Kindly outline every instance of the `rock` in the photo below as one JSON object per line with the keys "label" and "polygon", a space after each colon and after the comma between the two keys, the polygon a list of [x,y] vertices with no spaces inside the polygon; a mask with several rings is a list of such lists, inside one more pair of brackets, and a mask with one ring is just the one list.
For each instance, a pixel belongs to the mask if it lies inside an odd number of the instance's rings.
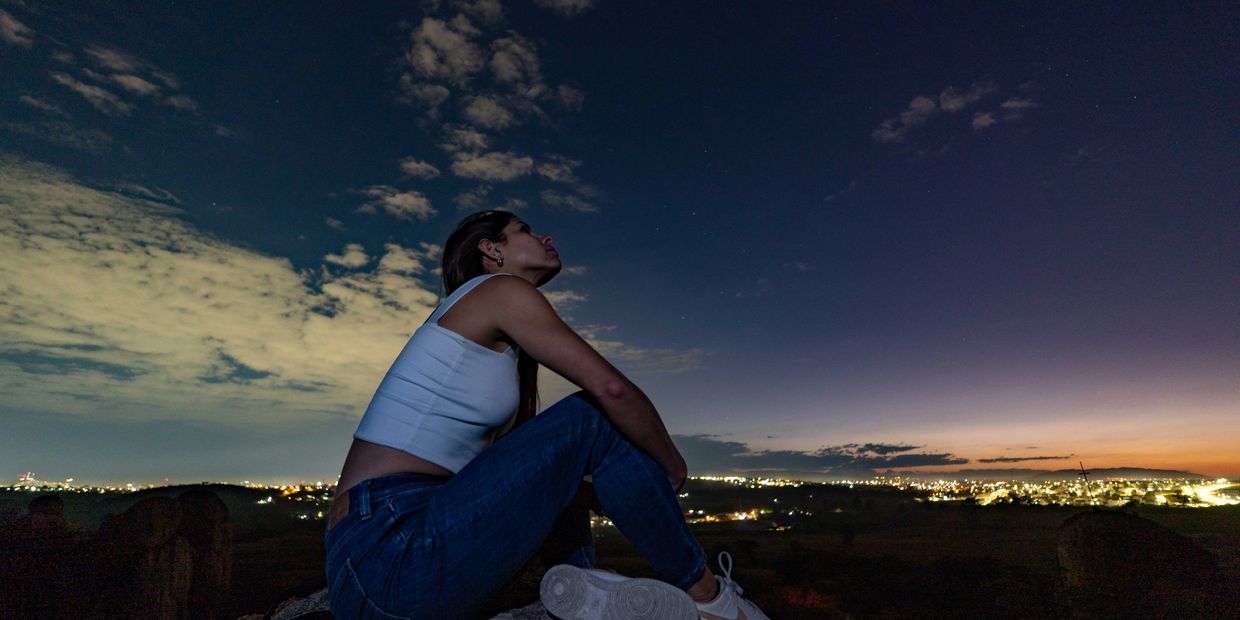
{"label": "rock", "polygon": [[190,490],[176,497],[182,513],[179,534],[190,546],[192,572],[187,598],[188,618],[195,620],[216,620],[229,592],[232,568],[232,531],[227,507],[214,493],[204,490]]}
{"label": "rock", "polygon": [[[296,597],[286,600],[268,615],[254,614],[243,616],[236,620],[314,620],[331,619],[327,595],[328,591],[324,588],[304,598]],[[506,611],[495,616],[490,620],[554,620],[540,602],[535,601],[527,606]]]}
{"label": "rock", "polygon": [[25,513],[14,514],[0,523],[0,615],[16,617],[45,618],[63,616],[69,603],[65,596],[69,589],[70,575],[67,566],[73,544],[73,535],[63,515],[64,501],[54,494],[40,496],[29,502]]}
{"label": "rock", "polygon": [[1222,581],[1221,573],[1213,557],[1193,541],[1149,520],[1124,512],[1096,510],[1074,515],[1061,525],[1058,535],[1059,586],[1058,597],[1069,609],[1071,618],[1083,619],[1146,617],[1183,617],[1206,618],[1223,617],[1218,589]]}
{"label": "rock", "polygon": [[106,518],[93,543],[99,551],[97,611],[103,616],[160,619],[185,618],[188,612],[188,597],[192,576],[192,548],[180,534],[182,510],[178,501],[165,497],[150,497],[139,502],[123,513]]}
{"label": "rock", "polygon": [[541,602],[535,602],[524,607],[507,611],[494,616],[491,620],[552,620],[553,617],[549,614]]}

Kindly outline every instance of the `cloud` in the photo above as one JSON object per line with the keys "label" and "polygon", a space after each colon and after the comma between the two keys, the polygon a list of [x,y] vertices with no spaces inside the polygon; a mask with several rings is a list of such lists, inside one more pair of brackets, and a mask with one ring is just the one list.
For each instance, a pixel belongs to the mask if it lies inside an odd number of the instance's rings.
{"label": "cloud", "polygon": [[346,228],[342,221],[335,218],[327,217],[325,220],[326,225],[333,229],[345,232]]}
{"label": "cloud", "polygon": [[120,85],[130,92],[145,96],[157,95],[161,92],[161,88],[154,84],[137,76],[124,74],[115,74],[110,76],[110,80]]}
{"label": "cloud", "polygon": [[838,445],[810,451],[774,450],[753,451],[746,443],[719,440],[716,435],[698,434],[694,435],[674,435],[673,439],[685,457],[691,471],[713,474],[738,474],[755,473],[824,479],[871,477],[880,469],[966,464],[968,460],[946,453],[911,453],[917,446],[879,443]]}
{"label": "cloud", "polygon": [[935,101],[929,97],[919,96],[913,99],[906,108],[898,117],[885,120],[872,133],[873,139],[879,142],[889,143],[902,140],[909,130],[926,122],[935,112],[937,107]]}
{"label": "cloud", "polygon": [[452,4],[454,8],[459,10],[478,19],[485,24],[494,26],[503,22],[503,8],[499,0],[455,0]]}
{"label": "cloud", "polygon": [[555,307],[556,311],[562,313],[571,306],[587,301],[588,297],[585,294],[570,290],[559,290],[557,291],[544,291],[544,297]]}
{"label": "cloud", "polygon": [[705,351],[699,349],[678,350],[665,348],[649,348],[637,346],[613,339],[607,335],[616,330],[614,326],[588,325],[581,327],[576,327],[576,331],[607,360],[626,371],[671,374],[677,374],[700,368]]}
{"label": "cloud", "polygon": [[412,75],[406,74],[399,79],[398,86],[402,93],[400,100],[405,103],[419,105],[427,109],[429,115],[433,118],[437,117],[439,108],[449,97],[451,92],[447,87],[436,84],[416,81]]}
{"label": "cloud", "polygon": [[412,157],[407,157],[399,161],[399,167],[405,174],[426,180],[439,176],[440,172],[436,167],[429,163]]}
{"label": "cloud", "polygon": [[90,46],[83,51],[97,64],[110,70],[122,72],[135,72],[147,69],[150,65],[146,61],[142,60],[131,54],[117,49],[100,46]]}
{"label": "cloud", "polygon": [[1004,112],[1005,116],[1004,120],[1014,120],[1022,117],[1026,111],[1039,107],[1038,103],[1028,99],[1016,98],[1012,98],[1000,104],[1000,109]]}
{"label": "cloud", "polygon": [[426,79],[443,79],[459,85],[465,84],[472,75],[482,68],[485,60],[481,51],[470,39],[479,33],[462,14],[448,21],[426,17],[411,35],[411,45],[405,56],[405,61],[417,76]]}
{"label": "cloud", "polygon": [[543,8],[549,9],[558,14],[565,17],[574,17],[592,8],[594,4],[594,0],[535,0],[535,4]]}
{"label": "cloud", "polygon": [[0,8],[0,39],[8,44],[28,48],[32,46],[33,42],[31,35],[33,35],[33,31],[6,11]]}
{"label": "cloud", "polygon": [[198,109],[198,104],[190,97],[183,95],[175,95],[169,97],[164,100],[164,103],[178,110],[187,111]]}
{"label": "cloud", "polygon": [[980,463],[1007,463],[1027,461],[1056,460],[1072,459],[1073,455],[1065,455],[1063,456],[1038,456],[1016,457],[1004,457],[984,458],[976,459]]}
{"label": "cloud", "polygon": [[385,185],[375,185],[358,192],[374,199],[356,210],[361,213],[374,214],[380,208],[389,215],[402,219],[410,220],[416,218],[424,221],[437,214],[426,196],[415,190],[402,192],[391,186]]}
{"label": "cloud", "polygon": [[559,85],[555,91],[554,100],[566,109],[575,111],[581,109],[585,98],[582,92],[572,87],[565,85]]}
{"label": "cloud", "polygon": [[505,182],[530,174],[533,168],[533,159],[513,152],[491,152],[483,154],[461,152],[456,154],[450,168],[456,176],[490,182]]}
{"label": "cloud", "polygon": [[573,266],[569,267],[566,267],[562,269],[561,273],[573,276],[579,276],[584,275],[588,272],[588,268],[584,266]]}
{"label": "cloud", "polygon": [[157,187],[150,188],[139,184],[131,183],[120,183],[115,185],[115,190],[120,193],[150,201],[171,205],[178,205],[182,202],[176,195],[165,189]]}
{"label": "cloud", "polygon": [[463,210],[478,210],[484,205],[492,187],[488,185],[481,185],[471,189],[460,193],[454,198],[454,202]]}
{"label": "cloud", "polygon": [[111,116],[120,116],[129,115],[132,110],[132,105],[126,103],[113,93],[97,86],[85,84],[64,73],[56,72],[50,72],[52,79],[83,96],[99,111]]}
{"label": "cloud", "polygon": [[1013,97],[1001,103],[997,110],[975,113],[971,126],[976,130],[983,130],[1002,122],[1010,122],[1020,119],[1030,110],[1041,106],[1033,100],[1016,97]]}
{"label": "cloud", "polygon": [[971,125],[976,130],[982,130],[990,127],[998,122],[995,118],[993,113],[989,112],[979,112],[974,115]]}
{"label": "cloud", "polygon": [[554,182],[571,183],[577,181],[573,171],[583,163],[581,161],[569,159],[565,157],[557,155],[550,155],[548,160],[538,165],[537,170],[538,174]]}
{"label": "cloud", "polygon": [[379,271],[383,273],[393,273],[405,275],[417,275],[427,272],[424,261],[435,261],[442,255],[442,247],[436,244],[421,242],[418,248],[405,248],[397,244],[391,243],[385,244],[385,253],[379,263]]}
{"label": "cloud", "polygon": [[540,193],[540,197],[543,203],[549,206],[566,208],[583,213],[597,212],[598,208],[593,204],[575,195],[555,191],[548,188]]}
{"label": "cloud", "polygon": [[413,330],[437,303],[437,295],[419,280],[404,274],[423,272],[410,258],[430,257],[431,251],[388,245],[377,269],[336,276],[322,271],[295,269],[287,259],[260,254],[212,237],[182,220],[178,208],[89,186],[52,167],[7,157],[0,160],[0,263],[4,292],[0,312],[0,376],[4,377],[6,407],[118,420],[193,419],[238,427],[276,428],[322,416],[358,416],[381,376]]}
{"label": "cloud", "polygon": [[97,155],[110,151],[113,144],[113,138],[104,131],[93,129],[81,129],[67,122],[61,121],[45,121],[35,124],[8,122],[0,120],[4,128],[10,131],[26,135],[80,151]]}
{"label": "cloud", "polygon": [[475,125],[490,129],[502,129],[513,125],[516,121],[514,115],[493,98],[482,96],[474,96],[466,99],[463,115]]}
{"label": "cloud", "polygon": [[446,125],[444,129],[444,142],[439,145],[441,149],[449,153],[456,154],[480,151],[487,148],[490,142],[487,135],[472,128],[456,125]]}
{"label": "cloud", "polygon": [[995,91],[997,86],[992,82],[978,82],[973,84],[969,90],[964,92],[957,91],[954,87],[948,86],[940,93],[939,104],[942,110],[948,112],[954,112],[962,110]]}
{"label": "cloud", "polygon": [[508,37],[498,39],[491,44],[492,55],[489,66],[496,80],[501,83],[514,87],[518,93],[527,96],[537,96],[545,88],[536,46],[533,42],[515,33],[511,33]]}
{"label": "cloud", "polygon": [[[992,81],[974,82],[967,91],[961,91],[952,86],[948,86],[941,90],[937,98],[923,95],[915,97],[898,116],[884,120],[871,134],[874,140],[881,143],[893,143],[903,141],[910,130],[927,123],[939,112],[952,113],[963,110],[996,91],[998,86]],[[986,122],[975,115],[973,123],[975,129],[984,128]]]}
{"label": "cloud", "polygon": [[22,103],[50,114],[54,114],[64,117],[68,116],[65,112],[55,105],[34,97],[24,95],[18,100]]}
{"label": "cloud", "polygon": [[351,269],[359,268],[370,262],[371,258],[365,253],[364,246],[359,243],[351,243],[346,245],[344,251],[340,254],[329,254],[323,257],[325,262],[345,267]]}

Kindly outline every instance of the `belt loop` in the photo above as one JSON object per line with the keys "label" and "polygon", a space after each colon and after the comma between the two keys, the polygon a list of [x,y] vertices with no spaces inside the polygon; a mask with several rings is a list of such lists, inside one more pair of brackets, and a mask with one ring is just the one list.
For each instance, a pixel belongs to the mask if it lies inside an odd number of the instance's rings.
{"label": "belt loop", "polygon": [[370,480],[366,480],[358,484],[359,492],[359,501],[360,519],[367,520],[371,517],[370,490]]}

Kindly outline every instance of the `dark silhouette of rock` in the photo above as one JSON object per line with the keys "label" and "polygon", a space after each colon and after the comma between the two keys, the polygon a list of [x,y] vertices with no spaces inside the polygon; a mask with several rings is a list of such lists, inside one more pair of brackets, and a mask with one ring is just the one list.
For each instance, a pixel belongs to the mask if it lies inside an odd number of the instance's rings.
{"label": "dark silhouette of rock", "polygon": [[57,495],[41,495],[29,502],[26,512],[10,516],[0,531],[0,612],[13,617],[32,618],[58,617],[62,614],[70,579],[67,566],[73,544],[73,535],[63,515],[64,503]]}
{"label": "dark silhouette of rock", "polygon": [[1224,610],[1221,592],[1222,576],[1215,559],[1195,542],[1154,522],[1125,512],[1097,510],[1077,514],[1066,520],[1059,529],[1057,547],[1060,577],[1058,597],[1069,609],[1071,618],[1087,619],[1149,617],[1154,618],[1225,618],[1235,610]]}
{"label": "dark silhouette of rock", "polygon": [[[329,610],[328,591],[324,588],[306,597],[294,597],[279,604],[274,610],[267,614],[253,614],[240,617],[236,620],[329,620],[333,618]],[[540,602],[536,601],[523,607],[509,610],[495,616],[490,620],[554,620]]]}
{"label": "dark silhouette of rock", "polygon": [[93,580],[97,585],[96,611],[102,616],[161,619],[187,618],[189,589],[192,575],[192,552],[190,544],[180,535],[182,509],[178,501],[165,497],[151,497],[140,501],[125,512],[105,519],[93,542],[99,553],[99,566]]}
{"label": "dark silhouette of rock", "polygon": [[177,501],[181,509],[180,535],[189,545],[191,557],[190,562],[192,568],[187,600],[188,618],[195,620],[217,620],[228,594],[232,570],[232,530],[227,507],[214,493],[204,490],[190,490],[178,496]]}

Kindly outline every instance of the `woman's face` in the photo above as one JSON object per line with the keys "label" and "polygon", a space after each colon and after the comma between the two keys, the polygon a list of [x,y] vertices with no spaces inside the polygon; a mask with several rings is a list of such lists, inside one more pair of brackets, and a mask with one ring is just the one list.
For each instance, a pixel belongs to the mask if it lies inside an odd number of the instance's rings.
{"label": "woman's face", "polygon": [[518,218],[513,218],[504,228],[505,240],[494,245],[502,254],[505,263],[501,270],[520,275],[527,273],[535,276],[535,281],[539,284],[546,282],[560,270],[561,264],[558,253],[552,244],[552,239],[550,235],[534,233],[526,223]]}

